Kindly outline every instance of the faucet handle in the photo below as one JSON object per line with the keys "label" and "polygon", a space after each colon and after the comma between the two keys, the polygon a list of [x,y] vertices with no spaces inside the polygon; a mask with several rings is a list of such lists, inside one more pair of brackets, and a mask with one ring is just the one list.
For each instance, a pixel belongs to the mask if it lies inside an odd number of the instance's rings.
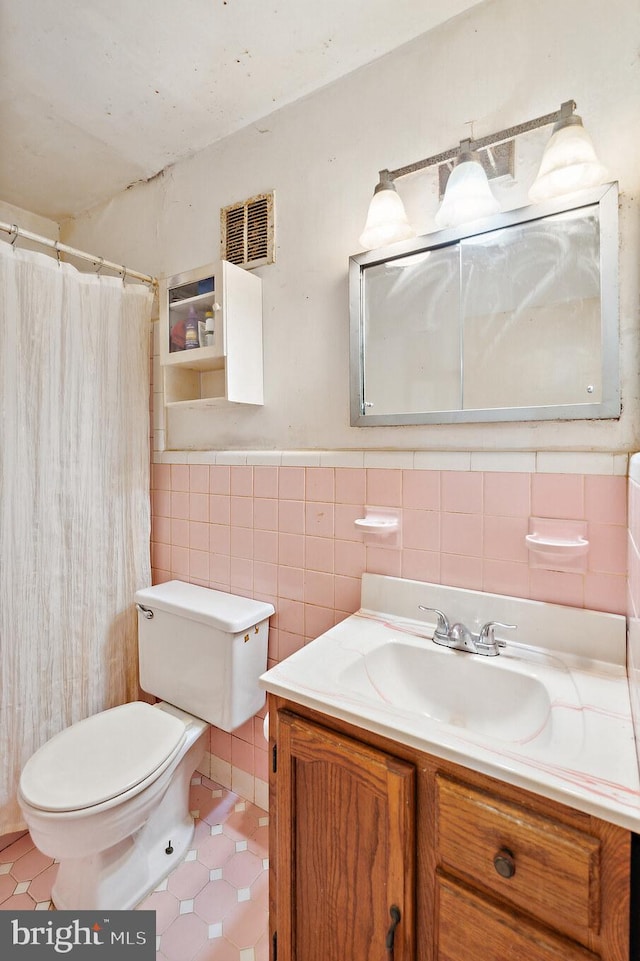
{"label": "faucet handle", "polygon": [[450,625],[447,616],[443,612],[438,609],[422,605],[419,605],[419,609],[425,612],[431,612],[436,613],[438,620],[435,630],[435,633],[448,636],[450,632]]}
{"label": "faucet handle", "polygon": [[496,640],[494,636],[494,628],[499,627],[505,629],[517,629],[517,624],[508,624],[496,621],[492,621],[486,623],[481,629],[479,635],[479,642],[486,646],[495,645],[502,648],[506,647],[506,643],[500,640]]}

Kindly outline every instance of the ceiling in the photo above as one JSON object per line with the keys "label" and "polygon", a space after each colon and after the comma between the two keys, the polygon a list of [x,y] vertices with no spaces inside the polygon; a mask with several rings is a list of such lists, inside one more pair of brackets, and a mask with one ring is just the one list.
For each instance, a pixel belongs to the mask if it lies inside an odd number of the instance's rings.
{"label": "ceiling", "polygon": [[0,0],[0,200],[60,222],[112,197],[132,183],[151,178],[160,170],[373,60],[482,0],[241,0]]}

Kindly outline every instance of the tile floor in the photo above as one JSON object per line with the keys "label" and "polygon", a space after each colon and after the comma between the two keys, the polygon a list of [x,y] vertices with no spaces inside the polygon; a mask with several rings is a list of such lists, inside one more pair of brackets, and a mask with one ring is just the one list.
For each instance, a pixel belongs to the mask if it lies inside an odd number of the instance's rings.
{"label": "tile floor", "polygon": [[[196,825],[192,848],[185,859],[139,907],[157,911],[157,961],[268,961],[268,815],[261,809],[204,777],[196,776],[192,782],[190,802]],[[0,909],[52,910],[50,893],[58,866],[36,849],[28,834],[0,852]]]}

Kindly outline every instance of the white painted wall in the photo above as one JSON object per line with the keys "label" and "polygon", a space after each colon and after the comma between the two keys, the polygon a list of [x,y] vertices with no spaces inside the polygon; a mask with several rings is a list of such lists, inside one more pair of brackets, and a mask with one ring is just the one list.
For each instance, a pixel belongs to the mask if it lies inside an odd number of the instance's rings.
{"label": "white painted wall", "polygon": [[[62,229],[64,241],[153,274],[174,273],[218,258],[220,207],[272,188],[276,189],[277,264],[259,270],[263,280],[265,355],[265,408],[234,411],[184,411],[172,414],[169,446],[181,448],[245,449],[357,448],[438,449],[633,450],[640,443],[639,330],[640,173],[637,122],[640,111],[640,62],[637,52],[640,12],[637,0],[536,0],[490,0],[368,66],[183,161],[149,183],[137,185]],[[468,121],[473,120],[473,136],[479,137],[557,109],[562,101],[574,98],[601,158],[621,187],[620,295],[623,414],[620,421],[387,428],[349,427],[348,299],[347,258],[359,250],[358,239],[379,168],[396,167],[449,148],[469,133]],[[432,177],[413,176],[400,183],[412,221],[430,230],[437,203]],[[520,206],[537,168],[529,150],[518,165],[519,183],[508,191],[509,206]]]}
{"label": "white painted wall", "polygon": [[[0,200],[0,221],[13,225],[55,241],[60,239],[60,229],[58,224],[54,221]],[[46,252],[48,248],[20,239],[18,242],[21,247]],[[3,232],[0,235],[1,240],[10,241],[10,235]]]}

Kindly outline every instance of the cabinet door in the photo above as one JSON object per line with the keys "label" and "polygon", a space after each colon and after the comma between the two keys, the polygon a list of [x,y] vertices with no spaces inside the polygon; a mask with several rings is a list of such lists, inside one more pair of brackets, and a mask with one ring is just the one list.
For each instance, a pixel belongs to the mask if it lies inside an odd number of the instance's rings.
{"label": "cabinet door", "polygon": [[223,261],[222,270],[224,281],[223,303],[224,336],[226,359],[226,397],[231,402],[259,405],[264,404],[263,376],[262,286],[260,278],[251,272]]}
{"label": "cabinet door", "polygon": [[[389,961],[410,961],[413,957],[413,898],[415,847],[414,816],[414,766],[291,714],[280,711],[278,721],[278,759],[275,779],[278,856],[276,883],[278,961]],[[387,952],[386,940],[392,923],[390,907],[399,907],[401,919],[395,931],[393,955]]]}
{"label": "cabinet door", "polygon": [[598,961],[598,956],[575,943],[554,934],[547,928],[540,927],[481,897],[472,891],[444,876],[439,876],[437,881],[436,961]]}

